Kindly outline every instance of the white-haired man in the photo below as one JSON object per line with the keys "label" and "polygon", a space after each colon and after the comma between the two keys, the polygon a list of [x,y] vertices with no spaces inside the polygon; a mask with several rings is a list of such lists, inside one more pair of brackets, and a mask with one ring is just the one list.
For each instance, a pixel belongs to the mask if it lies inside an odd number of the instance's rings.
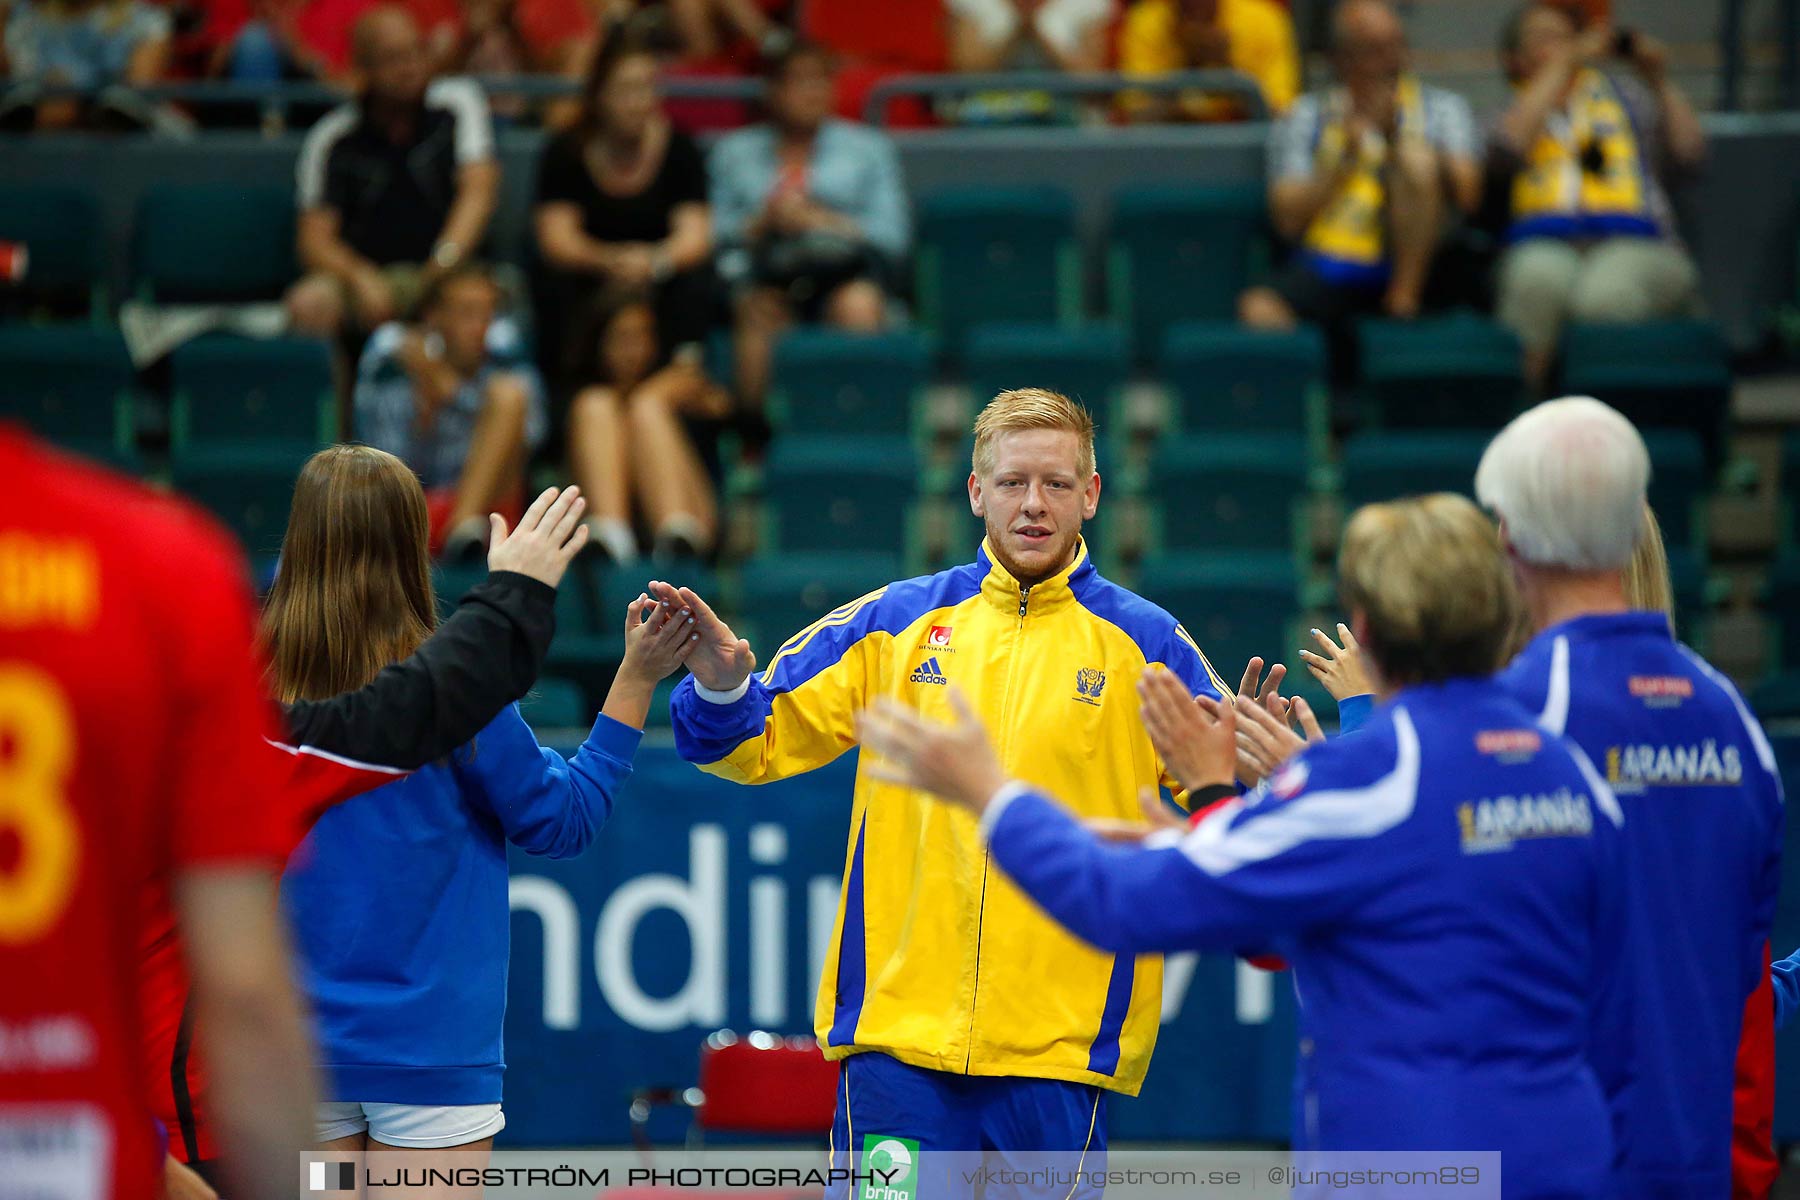
{"label": "white-haired man", "polygon": [[1620,1158],[1614,1190],[1620,1198],[1730,1196],[1734,1068],[1746,998],[1767,974],[1767,943],[1778,884],[1783,820],[1781,786],[1769,742],[1734,687],[1692,650],[1676,641],[1664,613],[1630,610],[1622,577],[1637,540],[1651,466],[1643,440],[1627,418],[1595,399],[1566,398],[1539,405],[1514,420],[1491,443],[1476,473],[1476,494],[1500,518],[1502,538],[1537,635],[1499,678],[1551,731],[1569,736],[1602,769],[1625,811],[1625,842],[1635,915],[1627,957],[1636,1007],[1630,1028],[1597,1028],[1596,1053],[1625,1068],[1632,1083],[1612,1098]]}

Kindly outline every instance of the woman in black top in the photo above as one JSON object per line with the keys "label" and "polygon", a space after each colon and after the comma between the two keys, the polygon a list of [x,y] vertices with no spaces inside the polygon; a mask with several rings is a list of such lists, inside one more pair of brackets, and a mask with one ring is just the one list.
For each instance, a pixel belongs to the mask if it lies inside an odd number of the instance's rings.
{"label": "woman in black top", "polygon": [[[672,479],[692,481],[692,421],[719,416],[728,403],[722,391],[705,377],[700,364],[716,301],[711,265],[712,235],[704,161],[692,140],[670,126],[656,88],[657,62],[646,50],[615,37],[596,58],[584,89],[582,118],[574,129],[547,145],[540,165],[534,222],[540,256],[550,272],[551,311],[561,315],[561,327],[543,331],[556,340],[565,389],[576,393],[569,415],[570,468],[592,504],[590,522],[599,547],[616,561],[627,561],[637,554],[631,519],[633,494],[640,500],[661,550],[706,552],[712,540],[711,486],[703,470],[698,480],[706,495],[664,486]],[[651,360],[621,377],[601,344],[626,295],[633,298],[633,321],[649,307]]]}

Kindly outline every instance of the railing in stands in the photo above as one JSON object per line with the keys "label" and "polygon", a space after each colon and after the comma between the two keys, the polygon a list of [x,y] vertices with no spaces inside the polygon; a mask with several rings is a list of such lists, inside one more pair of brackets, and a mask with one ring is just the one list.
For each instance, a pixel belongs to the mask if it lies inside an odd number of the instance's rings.
{"label": "railing in stands", "polygon": [[1149,77],[1110,72],[1071,74],[1049,71],[991,72],[898,75],[883,80],[871,89],[863,114],[866,123],[884,126],[888,107],[897,97],[910,96],[932,99],[961,97],[986,92],[1041,92],[1056,97],[1109,96],[1127,92],[1160,95],[1199,92],[1242,101],[1250,119],[1265,120],[1268,109],[1256,80],[1239,71],[1210,69],[1175,72]]}

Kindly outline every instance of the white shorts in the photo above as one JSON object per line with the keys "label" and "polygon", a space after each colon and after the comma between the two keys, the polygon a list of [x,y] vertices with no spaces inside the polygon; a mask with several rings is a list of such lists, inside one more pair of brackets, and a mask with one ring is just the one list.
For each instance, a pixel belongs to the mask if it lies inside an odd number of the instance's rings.
{"label": "white shorts", "polygon": [[448,1148],[472,1143],[495,1135],[506,1126],[500,1103],[454,1106],[434,1106],[387,1103],[320,1102],[315,1109],[315,1138],[319,1144],[363,1133],[375,1141],[398,1148]]}

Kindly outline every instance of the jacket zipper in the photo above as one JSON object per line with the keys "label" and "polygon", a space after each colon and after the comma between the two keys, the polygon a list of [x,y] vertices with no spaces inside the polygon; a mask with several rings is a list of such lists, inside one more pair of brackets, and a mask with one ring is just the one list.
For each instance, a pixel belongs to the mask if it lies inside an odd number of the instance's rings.
{"label": "jacket zipper", "polygon": [[[1031,585],[1021,586],[1017,613],[1018,623],[1010,653],[1008,673],[1003,702],[1001,727],[1003,740],[1001,758],[1004,766],[1008,757],[1011,723],[1011,704],[1014,688],[1014,677]],[[984,848],[981,893],[978,910],[978,918],[974,984],[971,999],[969,1024],[966,1036],[964,1074],[968,1074],[972,1059],[976,1006],[978,1000],[982,936],[985,920],[985,895],[991,857]]]}

